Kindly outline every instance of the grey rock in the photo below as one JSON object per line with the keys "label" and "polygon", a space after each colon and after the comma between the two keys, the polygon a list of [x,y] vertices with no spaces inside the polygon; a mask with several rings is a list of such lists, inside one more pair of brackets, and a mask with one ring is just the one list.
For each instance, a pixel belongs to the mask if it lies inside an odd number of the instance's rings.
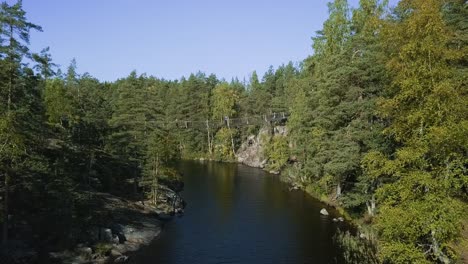
{"label": "grey rock", "polygon": [[110,253],[110,257],[111,256],[115,258],[119,258],[118,257],[122,256],[122,252],[121,254],[118,250],[115,249],[112,249]]}
{"label": "grey rock", "polygon": [[120,224],[112,224],[111,229],[113,234],[117,236],[119,240],[118,243],[123,243],[127,240],[126,239],[124,231],[124,226]]}
{"label": "grey rock", "polygon": [[91,256],[92,252],[92,249],[89,247],[80,247],[75,250],[75,251],[81,255],[86,256]]}
{"label": "grey rock", "polygon": [[114,244],[119,244],[120,242],[119,236],[117,235],[113,235],[112,242]]}
{"label": "grey rock", "polygon": [[126,235],[131,234],[136,231],[135,230],[133,227],[128,226],[124,226],[123,231],[125,236]]}
{"label": "grey rock", "polygon": [[342,217],[338,217],[338,219],[337,220],[341,222],[344,222],[344,218]]}
{"label": "grey rock", "polygon": [[277,135],[286,136],[288,135],[288,131],[286,126],[275,126],[274,129],[274,134]]}
{"label": "grey rock", "polygon": [[123,255],[118,257],[114,260],[114,263],[124,263],[128,261],[128,256]]}
{"label": "grey rock", "polygon": [[261,168],[265,166],[265,158],[263,154],[264,150],[265,144],[271,136],[270,128],[266,127],[262,127],[257,136],[253,135],[248,136],[247,139],[241,146],[236,154],[238,162],[242,163],[249,166]]}
{"label": "grey rock", "polygon": [[320,214],[327,216],[329,215],[328,211],[324,208],[320,210]]}
{"label": "grey rock", "polygon": [[102,241],[112,243],[113,241],[113,237],[111,229],[107,228],[106,228],[102,230]]}

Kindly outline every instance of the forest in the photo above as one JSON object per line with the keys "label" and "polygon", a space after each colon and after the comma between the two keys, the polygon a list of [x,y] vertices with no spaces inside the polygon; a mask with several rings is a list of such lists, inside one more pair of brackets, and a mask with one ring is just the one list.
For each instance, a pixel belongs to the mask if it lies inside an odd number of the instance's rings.
{"label": "forest", "polygon": [[29,50],[30,32],[43,30],[40,26],[29,21],[20,1],[14,4],[2,3],[0,9],[0,157],[2,244],[6,245],[17,235],[16,228],[20,223],[30,227],[34,235],[31,240],[57,243],[57,237],[79,231],[79,226],[86,225],[92,213],[86,209],[92,201],[91,190],[115,193],[130,193],[136,199],[153,199],[161,177],[176,177],[170,165],[177,159],[205,159],[229,162],[236,162],[236,152],[247,137],[272,124],[261,120],[266,116],[287,114],[287,137],[273,136],[266,144],[267,168],[280,172],[282,179],[320,199],[335,205],[366,230],[367,239],[364,244],[348,234],[343,239],[357,251],[370,245],[372,249],[352,254],[371,263],[456,263],[468,255],[468,77],[468,4],[463,0],[401,0],[396,7],[389,7],[386,0],[360,0],[357,8],[351,8],[346,0],[334,0],[328,4],[329,17],[312,39],[313,55],[300,62],[270,67],[261,78],[254,71],[248,80],[226,80],[200,72],[178,80],[161,79],[135,71],[114,82],[102,82],[88,73],[79,73],[75,59],[63,73],[54,62],[48,47],[38,53]]}

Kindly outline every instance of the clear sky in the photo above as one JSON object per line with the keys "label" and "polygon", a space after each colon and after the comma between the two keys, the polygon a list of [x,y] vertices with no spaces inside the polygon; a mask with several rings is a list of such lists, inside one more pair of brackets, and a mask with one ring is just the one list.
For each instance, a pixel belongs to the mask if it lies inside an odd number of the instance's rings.
{"label": "clear sky", "polygon": [[[328,14],[325,0],[196,0],[27,0],[23,0],[23,6],[30,21],[43,27],[44,32],[31,34],[31,50],[37,52],[49,45],[55,63],[66,69],[72,59],[76,58],[79,72],[88,72],[102,81],[112,81],[128,75],[132,70],[167,79],[177,79],[199,70],[208,74],[214,73],[220,78],[230,79],[237,76],[241,80],[255,70],[262,75],[270,65],[276,66],[289,61],[299,62],[312,53],[311,38],[321,27]],[[351,5],[355,5],[359,0],[350,0]]]}

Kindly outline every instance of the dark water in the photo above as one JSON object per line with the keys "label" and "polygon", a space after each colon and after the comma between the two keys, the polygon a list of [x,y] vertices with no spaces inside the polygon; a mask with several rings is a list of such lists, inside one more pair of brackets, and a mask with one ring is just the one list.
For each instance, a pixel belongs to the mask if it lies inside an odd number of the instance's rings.
{"label": "dark water", "polygon": [[332,216],[326,217],[318,214],[323,205],[300,191],[289,192],[287,185],[279,181],[278,176],[268,174],[258,169],[236,164],[183,162],[178,166],[184,175],[185,189],[182,195],[188,203],[184,216],[166,224],[161,236],[150,245],[132,256],[132,263],[147,264],[152,263],[163,264],[198,263],[202,264],[261,263],[269,264],[278,263],[342,263],[336,259],[340,251],[332,240],[339,224],[331,222]]}

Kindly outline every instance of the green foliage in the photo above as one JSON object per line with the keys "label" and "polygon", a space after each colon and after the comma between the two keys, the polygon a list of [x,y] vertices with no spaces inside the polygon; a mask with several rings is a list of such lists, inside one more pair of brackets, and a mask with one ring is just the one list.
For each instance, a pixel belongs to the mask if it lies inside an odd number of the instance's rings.
{"label": "green foliage", "polygon": [[326,56],[335,53],[340,53],[351,34],[349,14],[349,8],[348,4],[346,0],[336,0],[328,3],[329,15],[327,20],[323,26],[323,30],[318,32],[318,36],[314,38],[313,48],[317,56]]}
{"label": "green foliage", "polygon": [[46,106],[46,114],[50,123],[54,123],[59,124],[63,126],[63,122],[67,120],[71,122],[73,119],[72,106],[72,102],[67,93],[65,87],[64,83],[61,79],[57,79],[47,80],[44,92],[44,103]]}
{"label": "green foliage", "polygon": [[367,264],[376,264],[380,263],[376,256],[377,254],[377,248],[376,241],[365,239],[360,238],[352,235],[347,231],[345,232],[339,231],[334,238],[338,243],[343,252],[343,256],[345,263],[356,264],[366,263]]}
{"label": "green foliage", "polygon": [[[55,76],[55,66],[47,48],[35,55],[29,52],[29,31],[42,29],[27,21],[20,1],[12,5],[3,2],[0,8],[0,166],[4,195],[2,216],[35,212],[30,223],[35,232],[51,241],[75,229],[71,227],[96,222],[89,210],[92,200],[90,190],[128,193],[132,178],[134,198],[141,199],[141,186],[147,197],[156,202],[162,182],[179,177],[169,166],[174,159],[207,157],[222,161],[235,161],[237,149],[250,134],[259,132],[266,114],[288,112],[288,136],[267,136],[265,154],[269,160],[268,170],[283,171],[283,178],[324,201],[334,199],[334,203],[345,207],[355,215],[363,213],[377,233],[376,246],[344,234],[339,236],[348,262],[421,263],[456,261],[460,253],[460,234],[467,209],[468,126],[466,65],[467,43],[466,25],[467,3],[457,0],[402,0],[394,10],[388,10],[386,0],[360,0],[357,8],[351,9],[346,0],[334,0],[329,5],[329,17],[313,39],[314,54],[299,65],[291,63],[268,69],[262,79],[254,71],[247,85],[236,79],[226,82],[199,72],[173,82],[134,73],[112,83],[102,83],[88,74],[78,75],[76,60],[72,61],[65,76]],[[32,58],[32,68],[22,63],[24,58]],[[45,225],[52,220],[61,224],[56,226]],[[248,125],[242,123],[244,119],[253,122]],[[289,157],[294,164],[287,165]]]}
{"label": "green foliage", "polygon": [[97,243],[94,247],[95,253],[100,256],[105,256],[109,255],[109,254],[112,249],[113,248],[111,244],[105,243]]}
{"label": "green foliage", "polygon": [[334,1],[329,4],[330,15],[323,28],[314,39],[315,55],[306,60],[303,74],[287,88],[295,93],[290,108],[291,115],[288,121],[293,158],[298,162],[286,172],[288,178],[300,186],[306,185],[308,191],[317,197],[330,197],[336,185],[336,194],[343,189],[345,193],[337,201],[354,212],[366,212],[369,217],[374,217],[381,241],[378,252],[381,261],[392,263],[424,263],[430,261],[446,262],[450,259],[458,259],[453,245],[460,235],[462,215],[466,212],[466,164],[467,104],[464,60],[465,49],[462,16],[465,11],[462,1],[401,1],[391,16],[385,17],[386,1],[362,0],[358,8],[350,11],[346,1]]}
{"label": "green foliage", "polygon": [[392,83],[388,90],[389,95],[380,101],[380,115],[392,121],[385,132],[401,144],[392,159],[380,153],[370,153],[364,161],[365,173],[374,179],[386,179],[391,182],[380,186],[377,193],[381,206],[377,222],[382,241],[381,259],[395,263],[426,263],[430,261],[447,262],[448,259],[456,259],[456,255],[450,245],[458,236],[462,228],[461,221],[466,211],[466,204],[459,200],[464,194],[466,171],[462,168],[466,162],[466,137],[459,133],[466,133],[466,110],[467,98],[454,63],[463,56],[461,50],[450,46],[452,34],[444,21],[442,11],[443,1],[433,0],[429,1],[401,1],[396,12],[402,19],[395,21],[389,21],[385,28],[384,42],[387,46],[388,56],[387,68],[392,75]]}
{"label": "green foliage", "polygon": [[214,155],[216,160],[225,161],[233,161],[235,156],[232,149],[231,142],[231,138],[236,136],[233,133],[235,132],[225,127],[222,127],[216,134],[214,140]]}
{"label": "green foliage", "polygon": [[163,130],[161,131],[155,130],[149,137],[147,145],[147,151],[144,164],[143,177],[141,185],[149,189],[148,194],[149,198],[155,203],[157,202],[157,190],[159,186],[158,181],[159,178],[170,178],[174,175],[174,171],[168,168],[170,161],[174,160],[177,156],[176,149],[177,149],[176,142],[169,132]]}
{"label": "green foliage", "polygon": [[1,140],[0,142],[1,146],[0,151],[0,161],[4,164],[10,162],[14,162],[18,159],[24,154],[25,150],[25,140],[23,136],[17,131],[16,125],[13,123],[15,119],[13,115],[9,115],[0,117],[0,136]]}
{"label": "green foliage", "polygon": [[223,120],[225,116],[231,118],[235,116],[237,112],[236,109],[236,105],[239,98],[237,92],[233,89],[226,83],[222,83],[217,86],[213,91],[212,104],[212,115],[214,119]]}
{"label": "green foliage", "polygon": [[290,154],[288,142],[286,137],[282,136],[274,136],[266,146],[264,155],[267,157],[268,161],[267,169],[271,171],[279,172],[286,164],[289,158]]}

